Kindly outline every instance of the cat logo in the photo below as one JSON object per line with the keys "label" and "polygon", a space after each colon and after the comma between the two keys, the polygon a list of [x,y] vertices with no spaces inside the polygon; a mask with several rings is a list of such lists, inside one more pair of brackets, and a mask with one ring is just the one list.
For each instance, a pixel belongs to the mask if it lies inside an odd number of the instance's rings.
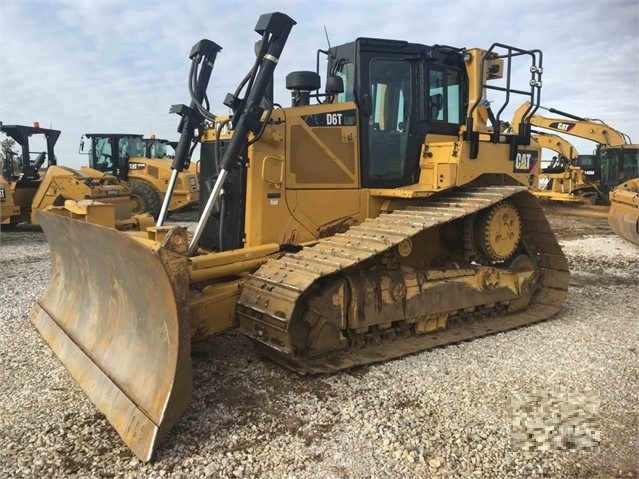
{"label": "cat logo", "polygon": [[518,153],[516,157],[515,164],[515,169],[518,170],[529,170],[532,154],[530,153]]}
{"label": "cat logo", "polygon": [[552,122],[549,126],[549,128],[561,131],[566,132],[570,131],[575,125],[574,123],[568,122]]}
{"label": "cat logo", "polygon": [[524,151],[519,151],[516,156],[513,167],[513,173],[531,173],[535,168],[537,164],[538,157],[536,152]]}

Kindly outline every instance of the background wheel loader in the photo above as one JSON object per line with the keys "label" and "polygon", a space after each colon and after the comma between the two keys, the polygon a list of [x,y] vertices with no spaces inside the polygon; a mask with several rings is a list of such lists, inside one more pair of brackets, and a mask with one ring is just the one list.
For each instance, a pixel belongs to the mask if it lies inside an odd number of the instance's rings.
{"label": "background wheel loader", "polygon": [[[568,263],[530,187],[535,182],[539,148],[530,144],[530,118],[536,107],[523,116],[519,134],[506,134],[482,120],[487,112],[499,126],[501,122],[484,101],[490,93],[502,97],[505,106],[512,95],[522,95],[538,106],[541,85],[542,53],[496,43],[487,50],[424,45],[392,40],[361,38],[322,52],[327,59],[325,90],[321,91],[319,70],[288,73],[285,84],[292,93],[292,106],[277,109],[267,91],[294,20],[281,13],[261,15],[254,30],[261,36],[254,65],[225,103],[234,114],[216,118],[204,105],[211,72],[221,47],[205,39],[191,49],[190,104],[170,107],[181,117],[174,173],[182,168],[196,141],[201,141],[202,216],[193,231],[156,225],[143,232],[123,233],[48,213],[38,215],[51,247],[54,278],[31,312],[32,322],[82,388],[139,458],[147,461],[190,402],[192,381],[190,344],[238,327],[266,354],[300,373],[330,372],[389,359],[547,319],[563,306],[569,282]],[[523,63],[530,76],[519,90],[509,76],[514,64]]]}
{"label": "background wheel loader", "polygon": [[[133,212],[137,214],[147,212],[155,218],[158,218],[172,175],[172,164],[167,158],[145,156],[149,153],[160,154],[160,147],[166,144],[157,141],[153,142],[143,140],[142,135],[105,133],[91,133],[83,135],[80,145],[80,153],[88,154],[90,168],[111,174],[124,181],[130,182],[132,190]],[[173,212],[196,204],[199,198],[199,187],[196,176],[189,170],[179,172],[168,206],[168,211]]]}
{"label": "background wheel loader", "polygon": [[[85,169],[80,171],[57,165],[54,148],[60,134],[59,130],[40,128],[37,124],[33,126],[0,124],[0,131],[14,140],[22,148],[22,154],[18,161],[18,169],[14,169],[11,161],[4,161],[2,172],[5,181],[0,185],[1,221],[3,230],[24,222],[35,224],[39,223],[36,212],[52,207],[64,206],[66,201],[72,200],[73,204],[70,208],[74,210],[76,215],[82,216],[84,220],[121,229],[139,228],[139,218],[133,218],[131,210],[130,188],[113,177],[93,170]],[[29,139],[34,135],[43,135],[46,140],[47,150],[32,160]],[[40,172],[47,161],[44,173]]]}
{"label": "background wheel loader", "polygon": [[[153,158],[166,160],[170,160],[172,161],[175,156],[174,152],[177,147],[178,142],[161,139],[156,138],[154,134],[149,138],[143,138],[143,142],[145,155],[146,158]],[[198,186],[199,184],[199,161],[195,162],[190,162],[187,168],[185,164],[186,171],[187,170],[196,176]],[[167,147],[171,147],[170,151]]]}

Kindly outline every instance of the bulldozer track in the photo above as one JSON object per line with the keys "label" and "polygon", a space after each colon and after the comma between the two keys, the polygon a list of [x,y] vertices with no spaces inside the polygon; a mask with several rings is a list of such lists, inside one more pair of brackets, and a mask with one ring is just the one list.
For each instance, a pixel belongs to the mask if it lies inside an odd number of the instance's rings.
{"label": "bulldozer track", "polygon": [[295,356],[294,352],[263,341],[258,334],[243,329],[244,333],[256,340],[268,356],[302,373],[326,373],[382,361],[457,342],[468,340],[547,319],[559,310],[565,299],[569,282],[568,264],[538,201],[523,186],[465,188],[434,196],[425,200],[423,206],[413,206],[383,214],[369,219],[343,233],[321,239],[313,246],[269,261],[249,277],[243,288],[238,304],[238,313],[256,324],[266,324],[285,330],[297,311],[304,306],[304,294],[320,279],[354,267],[382,253],[425,230],[468,216],[508,198],[515,202],[524,225],[523,240],[537,264],[538,274],[536,289],[525,309],[512,312],[504,304],[488,304],[468,313],[463,311],[452,314],[445,329],[426,334],[414,334],[400,327],[350,335],[348,349],[318,357],[306,358]]}

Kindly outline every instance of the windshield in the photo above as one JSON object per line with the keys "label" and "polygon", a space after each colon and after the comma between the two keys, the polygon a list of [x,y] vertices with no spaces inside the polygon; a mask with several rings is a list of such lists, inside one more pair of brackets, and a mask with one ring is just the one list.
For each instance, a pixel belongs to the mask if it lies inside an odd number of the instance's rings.
{"label": "windshield", "polygon": [[601,170],[602,182],[605,187],[612,188],[628,180],[639,177],[639,148],[619,148],[609,147],[601,149]]}
{"label": "windshield", "polygon": [[154,158],[158,159],[168,157],[167,150],[167,144],[161,141],[146,140],[146,154],[147,158]]}
{"label": "windshield", "polygon": [[120,139],[119,146],[120,156],[124,158],[126,157],[131,158],[137,158],[144,157],[142,139],[135,137],[129,137]]}

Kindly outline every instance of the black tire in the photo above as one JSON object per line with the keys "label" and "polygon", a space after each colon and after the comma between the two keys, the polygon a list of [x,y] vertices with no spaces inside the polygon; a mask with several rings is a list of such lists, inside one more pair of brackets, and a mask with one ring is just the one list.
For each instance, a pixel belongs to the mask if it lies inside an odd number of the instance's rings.
{"label": "black tire", "polygon": [[150,213],[156,220],[159,215],[161,207],[161,201],[159,195],[153,187],[146,183],[138,181],[131,181],[132,189],[132,204],[133,214]]}

